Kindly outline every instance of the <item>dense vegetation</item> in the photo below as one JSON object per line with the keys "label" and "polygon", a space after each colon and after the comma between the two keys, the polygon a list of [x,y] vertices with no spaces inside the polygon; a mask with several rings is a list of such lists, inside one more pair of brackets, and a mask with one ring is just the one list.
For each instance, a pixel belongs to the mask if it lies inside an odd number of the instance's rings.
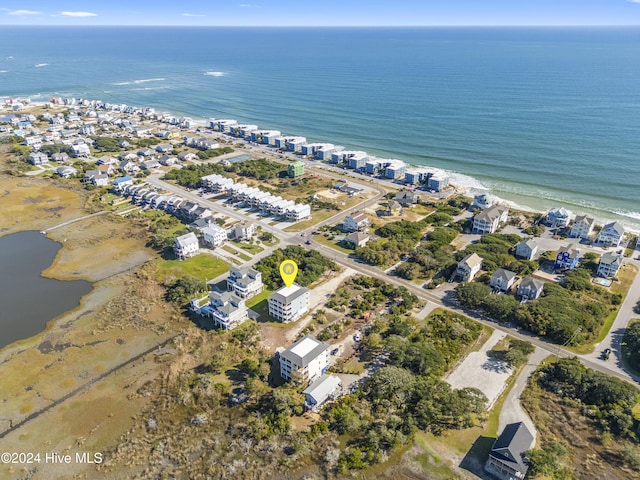
{"label": "dense vegetation", "polygon": [[370,241],[366,246],[356,250],[356,253],[361,260],[371,265],[388,265],[398,262],[402,256],[412,251],[422,236],[423,231],[427,225],[426,221],[416,222],[411,222],[404,220],[400,220],[388,224],[378,228],[375,233],[383,239]]}
{"label": "dense vegetation", "polygon": [[234,151],[233,148],[226,146],[228,147],[223,147],[215,149],[202,150],[197,152],[198,158],[202,160],[206,160],[220,156],[224,154],[232,153]]}
{"label": "dense vegetation", "polygon": [[479,243],[468,245],[464,251],[457,252],[455,258],[458,262],[467,255],[472,253],[476,253],[483,258],[482,268],[489,273],[492,273],[499,268],[504,268],[520,275],[528,275],[537,269],[538,263],[525,260],[518,260],[510,253],[518,242],[522,240],[520,236],[513,234],[485,234],[480,239]]}
{"label": "dense vegetation", "polygon": [[289,246],[284,249],[278,249],[271,255],[259,261],[254,267],[262,273],[262,279],[264,284],[268,289],[275,290],[282,286],[282,281],[279,270],[280,263],[286,259],[292,259],[298,264],[299,270],[296,279],[297,284],[303,286],[308,286],[317,280],[325,273],[330,270],[335,271],[339,270],[337,264],[333,261],[324,257],[318,252],[314,250],[309,251],[299,246]]}
{"label": "dense vegetation", "polygon": [[625,331],[622,342],[626,355],[627,360],[632,368],[640,372],[640,321],[635,320]]}
{"label": "dense vegetation", "polygon": [[167,286],[167,291],[166,295],[167,301],[182,305],[185,304],[195,297],[206,292],[206,282],[196,277],[189,275],[187,275],[174,281]]}
{"label": "dense vegetation", "polygon": [[[407,262],[400,265],[395,269],[395,274],[404,279],[411,280],[418,278],[429,279],[434,277],[440,271],[451,268],[455,263],[453,259],[453,254],[455,250],[450,244],[457,236],[458,232],[452,228],[440,227],[427,234],[426,240],[420,243],[412,252]],[[433,215],[426,218],[430,219]]]}
{"label": "dense vegetation", "polygon": [[[180,185],[190,188],[196,188],[200,186],[200,178],[207,175],[214,174],[234,173],[240,176],[254,178],[261,180],[271,179],[286,174],[286,170],[281,164],[262,159],[234,163],[227,166],[223,166],[219,164],[195,164],[186,166],[180,169],[175,169],[168,172],[164,178],[170,180],[174,180]],[[208,152],[214,152],[218,150],[211,150]],[[220,151],[230,148],[226,147]]]}
{"label": "dense vegetation", "polygon": [[[480,325],[459,315],[448,313],[436,313],[424,325],[396,316],[376,321],[367,340],[367,344],[380,342],[389,353],[389,363],[375,372],[370,379],[357,394],[342,398],[325,409],[323,416],[331,431],[345,435],[347,444],[340,454],[337,466],[338,471],[343,472],[352,469],[362,469],[371,464],[386,460],[390,452],[396,447],[410,442],[417,429],[439,434],[449,429],[467,428],[473,425],[476,418],[484,411],[486,399],[482,393],[474,389],[452,390],[448,384],[438,378],[461,357],[463,353],[478,337],[481,330]],[[369,340],[373,336],[378,340]]]}
{"label": "dense vegetation", "polygon": [[632,409],[636,405],[639,392],[637,388],[626,382],[583,366],[578,359],[560,359],[539,369],[537,379],[539,386],[564,398],[580,402],[584,415],[591,419],[594,425],[601,430],[609,432],[615,436],[636,439]]}
{"label": "dense vegetation", "polygon": [[490,356],[504,361],[514,368],[520,367],[526,363],[529,355],[534,352],[535,348],[531,343],[511,337],[508,337],[508,345],[506,350],[499,350],[495,349],[488,352],[489,357]]}
{"label": "dense vegetation", "polygon": [[111,137],[91,137],[94,141],[93,148],[101,152],[116,152],[121,150],[118,139]]}
{"label": "dense vegetation", "polygon": [[419,300],[404,287],[397,287],[378,279],[361,275],[357,275],[343,283],[328,300],[326,307],[341,312],[345,312],[353,318],[360,318],[365,312],[369,312],[383,303],[387,303],[389,310],[392,314],[401,314],[411,311]]}
{"label": "dense vegetation", "polygon": [[[558,343],[565,343],[578,332],[572,341],[576,344],[584,343],[597,335],[612,307],[606,305],[617,305],[622,299],[617,295],[612,295],[605,291],[591,286],[590,282],[581,278],[582,274],[578,272],[571,275],[566,287],[550,282],[546,283],[541,298],[521,304],[511,295],[492,295],[490,287],[476,282],[459,284],[456,288],[458,299],[463,306],[473,309],[483,309],[487,315],[501,322],[515,321],[519,326],[539,335],[550,339]],[[586,281],[590,292],[585,292],[576,285]]]}

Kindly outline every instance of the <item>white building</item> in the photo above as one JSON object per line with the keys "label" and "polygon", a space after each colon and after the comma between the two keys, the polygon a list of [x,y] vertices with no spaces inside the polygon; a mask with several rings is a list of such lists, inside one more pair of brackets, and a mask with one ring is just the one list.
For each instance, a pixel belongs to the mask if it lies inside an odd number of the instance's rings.
{"label": "white building", "polygon": [[561,207],[559,208],[551,208],[547,213],[545,217],[545,221],[546,225],[552,228],[563,228],[567,226],[570,222],[572,216],[572,212]]}
{"label": "white building", "polygon": [[239,241],[245,240],[246,241],[251,239],[255,234],[255,225],[249,222],[241,222],[237,223],[234,227],[234,238]]}
{"label": "white building", "polygon": [[232,329],[239,325],[243,322],[248,319],[248,310],[243,299],[231,292],[210,292],[210,303],[202,309],[201,313],[212,318],[216,326],[226,329]]}
{"label": "white building", "polygon": [[364,213],[360,212],[355,214],[345,217],[343,224],[343,230],[347,232],[366,231],[369,226],[369,219]]}
{"label": "white building", "polygon": [[458,264],[456,271],[456,277],[460,278],[463,281],[471,281],[480,270],[482,265],[482,257],[481,257],[475,253],[472,253],[463,258]]}
{"label": "white building", "polygon": [[614,252],[607,252],[602,255],[600,259],[597,271],[597,276],[605,278],[615,277],[615,276],[622,265],[624,259],[623,255],[612,253]]}
{"label": "white building", "polygon": [[301,383],[305,384],[318,378],[326,371],[328,364],[328,353],[330,348],[329,344],[322,342],[310,335],[306,335],[280,354],[280,374],[283,379],[291,381],[294,378],[298,379]]}
{"label": "white building", "polygon": [[295,204],[286,209],[286,217],[288,221],[299,221],[311,217],[311,209],[310,205],[306,204]]}
{"label": "white building", "polygon": [[310,294],[309,289],[300,286],[295,283],[288,287],[283,287],[270,295],[268,301],[269,311],[269,315],[283,322],[289,322],[294,321],[303,316],[309,310]]}
{"label": "white building", "polygon": [[625,233],[624,227],[618,222],[613,222],[604,226],[596,239],[596,243],[603,246],[608,247],[615,247],[619,246]]}
{"label": "white building", "polygon": [[220,227],[221,226],[211,224],[202,230],[204,241],[209,244],[213,247],[218,247],[223,245],[227,240],[227,231]]}
{"label": "white building", "polygon": [[177,258],[181,260],[195,256],[199,250],[199,243],[196,235],[192,232],[187,233],[187,234],[177,237],[174,242],[174,252]]}
{"label": "white building", "polygon": [[341,384],[341,380],[337,376],[324,374],[312,383],[302,392],[305,396],[305,406],[310,409],[316,410],[329,399],[335,396],[339,389]]}
{"label": "white building", "polygon": [[248,299],[262,292],[264,287],[263,285],[261,272],[250,267],[246,266],[236,267],[237,266],[232,266],[229,271],[229,275],[227,279],[227,290],[234,292],[239,298]]}
{"label": "white building", "polygon": [[584,239],[588,239],[592,232],[594,227],[595,222],[594,219],[585,215],[580,216],[576,216],[575,220],[570,232],[570,237],[580,238]]}
{"label": "white building", "polygon": [[479,234],[494,233],[497,231],[501,224],[505,223],[508,219],[508,213],[509,211],[507,207],[498,206],[494,206],[480,212],[474,216],[472,233]]}
{"label": "white building", "polygon": [[518,258],[532,261],[537,252],[539,247],[538,241],[534,239],[526,239],[518,243],[515,247],[515,256]]}

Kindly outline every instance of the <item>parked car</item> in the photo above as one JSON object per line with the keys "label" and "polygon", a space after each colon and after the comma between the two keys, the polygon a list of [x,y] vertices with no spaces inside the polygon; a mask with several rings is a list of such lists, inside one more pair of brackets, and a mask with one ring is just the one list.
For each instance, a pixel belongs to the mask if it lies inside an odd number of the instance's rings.
{"label": "parked car", "polygon": [[601,357],[604,360],[608,360],[610,356],[611,352],[611,349],[609,348],[607,348],[602,352]]}

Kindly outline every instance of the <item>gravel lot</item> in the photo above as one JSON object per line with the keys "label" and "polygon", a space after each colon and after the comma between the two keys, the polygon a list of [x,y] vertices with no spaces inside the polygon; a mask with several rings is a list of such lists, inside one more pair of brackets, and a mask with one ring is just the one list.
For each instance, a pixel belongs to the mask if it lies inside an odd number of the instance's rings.
{"label": "gravel lot", "polygon": [[488,408],[490,408],[498,398],[505,387],[505,383],[511,374],[513,369],[503,361],[490,358],[487,354],[505,335],[505,333],[495,330],[479,351],[470,353],[455,369],[445,380],[455,389],[469,388],[470,387],[476,388],[483,392],[488,398]]}

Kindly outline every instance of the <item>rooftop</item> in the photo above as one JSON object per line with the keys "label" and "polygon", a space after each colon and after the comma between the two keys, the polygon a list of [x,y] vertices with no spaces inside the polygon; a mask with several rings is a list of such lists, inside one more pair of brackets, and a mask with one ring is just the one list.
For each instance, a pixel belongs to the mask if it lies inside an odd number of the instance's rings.
{"label": "rooftop", "polygon": [[290,286],[281,288],[275,292],[271,294],[269,298],[279,302],[283,304],[287,304],[309,291],[309,289],[300,286],[294,283]]}
{"label": "rooftop", "polygon": [[306,335],[287,349],[281,353],[281,356],[289,360],[293,363],[302,367],[304,367],[330,347],[330,345],[315,338],[314,336]]}

